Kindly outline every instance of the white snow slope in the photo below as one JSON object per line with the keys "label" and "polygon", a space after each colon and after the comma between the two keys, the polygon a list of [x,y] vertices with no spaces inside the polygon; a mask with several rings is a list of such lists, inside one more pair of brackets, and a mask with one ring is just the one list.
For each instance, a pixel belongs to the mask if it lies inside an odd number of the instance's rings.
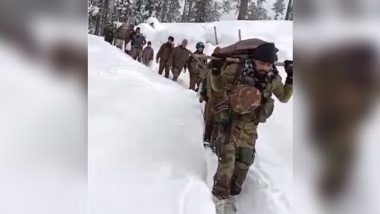
{"label": "white snow slope", "polygon": [[[97,214],[137,213],[142,214],[215,214],[211,193],[212,179],[217,164],[215,155],[203,148],[202,138],[203,128],[202,108],[194,91],[187,90],[188,73],[181,74],[179,84],[166,79],[157,74],[157,67],[155,63],[149,68],[133,60],[116,48],[104,42],[103,38],[89,35],[89,189],[90,213]],[[292,101],[286,105],[277,102],[274,113],[267,123],[260,126],[256,161],[251,169],[241,194],[237,200],[238,214],[258,213],[263,214],[292,213]],[[275,42],[280,50],[279,55],[280,60],[292,59],[292,22],[262,22],[228,21],[202,24],[163,24],[156,22],[154,29],[147,24],[140,24],[142,31],[152,43],[156,53],[161,43],[165,41],[169,35],[173,35],[177,42],[186,37],[189,41],[189,47],[193,52],[196,41],[206,42],[206,53],[210,53],[215,47],[213,36],[213,26],[217,25],[219,41],[223,47],[237,41],[237,29],[242,29],[243,39],[256,37]]]}

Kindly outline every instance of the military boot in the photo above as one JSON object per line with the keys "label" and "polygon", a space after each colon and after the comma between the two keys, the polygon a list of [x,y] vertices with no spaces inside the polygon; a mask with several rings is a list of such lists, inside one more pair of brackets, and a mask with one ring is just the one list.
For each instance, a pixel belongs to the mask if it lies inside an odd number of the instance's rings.
{"label": "military boot", "polygon": [[216,197],[214,197],[214,201],[216,208],[216,213],[219,214],[235,214],[236,212],[236,208],[234,204],[234,200],[232,198],[226,199],[219,199]]}

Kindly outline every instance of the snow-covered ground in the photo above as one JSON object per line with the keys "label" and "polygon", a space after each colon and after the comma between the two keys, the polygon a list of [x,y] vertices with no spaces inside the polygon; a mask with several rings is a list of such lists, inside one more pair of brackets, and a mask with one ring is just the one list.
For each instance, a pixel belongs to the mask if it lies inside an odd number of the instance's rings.
{"label": "snow-covered ground", "polygon": [[[133,60],[116,48],[104,42],[103,38],[90,35],[89,41],[89,188],[90,212],[94,214],[117,213],[208,214],[215,213],[211,195],[212,177],[215,173],[217,162],[213,153],[203,148],[202,137],[203,128],[202,109],[195,92],[187,90],[188,74],[181,74],[179,84],[166,79],[157,74],[157,64],[146,67]],[[247,179],[242,193],[237,202],[238,214],[258,213],[267,214],[292,213],[292,101],[287,104],[277,103],[274,113],[267,123],[259,127],[259,138],[257,144],[257,157]],[[227,21],[225,22],[194,24],[163,24],[156,22],[154,28],[147,24],[140,24],[142,33],[152,42],[156,53],[160,45],[167,40],[168,36],[173,35],[177,44],[186,37],[189,41],[189,49],[194,51],[196,42],[201,41],[206,43],[206,53],[210,54],[215,47],[213,26],[217,27],[220,46],[230,45],[238,40],[238,29],[242,30],[243,39],[256,37],[275,42],[280,50],[279,55],[280,60],[292,59],[292,22],[267,22]]]}

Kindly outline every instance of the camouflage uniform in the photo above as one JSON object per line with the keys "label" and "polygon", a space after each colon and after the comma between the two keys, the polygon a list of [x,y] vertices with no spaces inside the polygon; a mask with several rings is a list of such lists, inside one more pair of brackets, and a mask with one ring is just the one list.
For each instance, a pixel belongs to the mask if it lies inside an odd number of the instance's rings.
{"label": "camouflage uniform", "polygon": [[124,25],[121,25],[118,29],[117,27],[116,34],[117,39],[116,42],[116,46],[121,49],[123,50],[125,49],[125,45],[126,45],[125,41],[129,34],[129,30],[128,26]]}
{"label": "camouflage uniform", "polygon": [[144,48],[142,52],[142,61],[144,65],[148,66],[151,60],[152,61],[154,57],[154,52],[153,48],[152,48],[148,46]]}
{"label": "camouflage uniform", "polygon": [[169,58],[169,62],[167,63],[173,68],[171,69],[173,76],[173,81],[177,81],[178,78],[183,69],[189,62],[191,54],[192,54],[191,51],[181,45],[174,48]]}
{"label": "camouflage uniform", "polygon": [[[193,57],[191,57],[189,63],[189,70],[190,80],[189,89],[194,90],[195,90],[196,85],[198,88],[200,84],[202,79],[201,78],[201,65],[198,64],[201,63],[204,65],[207,64],[207,59],[199,59],[199,61],[198,61]],[[203,53],[199,53],[196,51],[195,50],[194,54],[204,56],[204,54]]]}
{"label": "camouflage uniform", "polygon": [[[269,77],[265,81],[264,87],[259,88],[262,97],[260,106],[254,112],[247,114],[237,114],[228,109],[218,112],[217,119],[217,127],[218,133],[216,139],[216,143],[223,146],[218,155],[219,159],[218,168],[214,178],[213,194],[220,199],[227,199],[232,195],[236,195],[240,193],[242,186],[244,182],[250,166],[253,164],[255,156],[255,144],[258,137],[257,133],[257,129],[259,122],[265,122],[267,118],[272,114],[274,101],[271,97],[273,93],[280,102],[287,102],[290,98],[292,94],[292,83],[283,84],[280,75],[277,73]],[[229,90],[232,86],[237,72],[240,71],[242,66],[238,64],[224,64],[219,75],[211,74],[211,81],[212,89],[217,92],[224,92],[225,97],[229,94]]]}
{"label": "camouflage uniform", "polygon": [[168,63],[169,62],[169,58],[174,48],[173,45],[167,42],[163,44],[162,44],[156,56],[156,61],[160,60],[159,63],[159,69],[158,73],[161,75],[162,74],[164,69],[165,69],[165,77],[169,79],[170,67]]}

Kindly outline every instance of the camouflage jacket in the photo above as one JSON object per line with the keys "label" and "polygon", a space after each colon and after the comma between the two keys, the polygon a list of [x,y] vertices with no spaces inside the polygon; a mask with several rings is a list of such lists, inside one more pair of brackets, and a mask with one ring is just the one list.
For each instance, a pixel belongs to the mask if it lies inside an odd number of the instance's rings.
{"label": "camouflage jacket", "polygon": [[[255,110],[258,110],[250,114],[238,115],[238,125],[242,128],[252,128],[260,122],[265,122],[268,117],[272,115],[274,104],[274,100],[271,98],[273,93],[279,101],[284,103],[288,102],[292,95],[293,86],[289,84],[283,84],[280,74],[275,74],[273,78],[268,78],[264,88],[260,90],[262,97],[262,101],[260,106]],[[212,90],[218,92],[223,92],[225,97],[227,97],[229,92],[228,92],[233,86],[233,84],[236,74],[242,67],[238,64],[235,63],[231,64],[226,64],[222,67],[220,75],[210,75],[211,81]]]}
{"label": "camouflage jacket", "polygon": [[167,42],[163,44],[162,44],[156,56],[157,61],[159,58],[162,62],[166,62],[168,61],[171,54],[173,50],[174,49],[172,44],[170,44]]}
{"label": "camouflage jacket", "polygon": [[175,47],[170,56],[168,64],[169,65],[176,68],[182,68],[189,63],[190,57],[192,53],[187,48],[180,46]]}
{"label": "camouflage jacket", "polygon": [[128,33],[129,28],[126,26],[119,26],[121,27],[117,28],[116,33],[116,37],[119,39],[125,40],[128,36],[129,31]]}
{"label": "camouflage jacket", "polygon": [[149,61],[153,60],[154,56],[154,52],[153,48],[147,46],[147,47],[144,48],[142,54],[143,59],[148,62]]}
{"label": "camouflage jacket", "polygon": [[[193,73],[200,74],[201,70],[202,70],[202,66],[207,66],[207,59],[201,59],[197,60],[193,57],[190,57],[189,64],[189,72]],[[193,54],[195,55],[199,55],[203,56],[206,54],[202,53],[198,53],[196,50]],[[201,63],[202,65],[199,64]]]}

